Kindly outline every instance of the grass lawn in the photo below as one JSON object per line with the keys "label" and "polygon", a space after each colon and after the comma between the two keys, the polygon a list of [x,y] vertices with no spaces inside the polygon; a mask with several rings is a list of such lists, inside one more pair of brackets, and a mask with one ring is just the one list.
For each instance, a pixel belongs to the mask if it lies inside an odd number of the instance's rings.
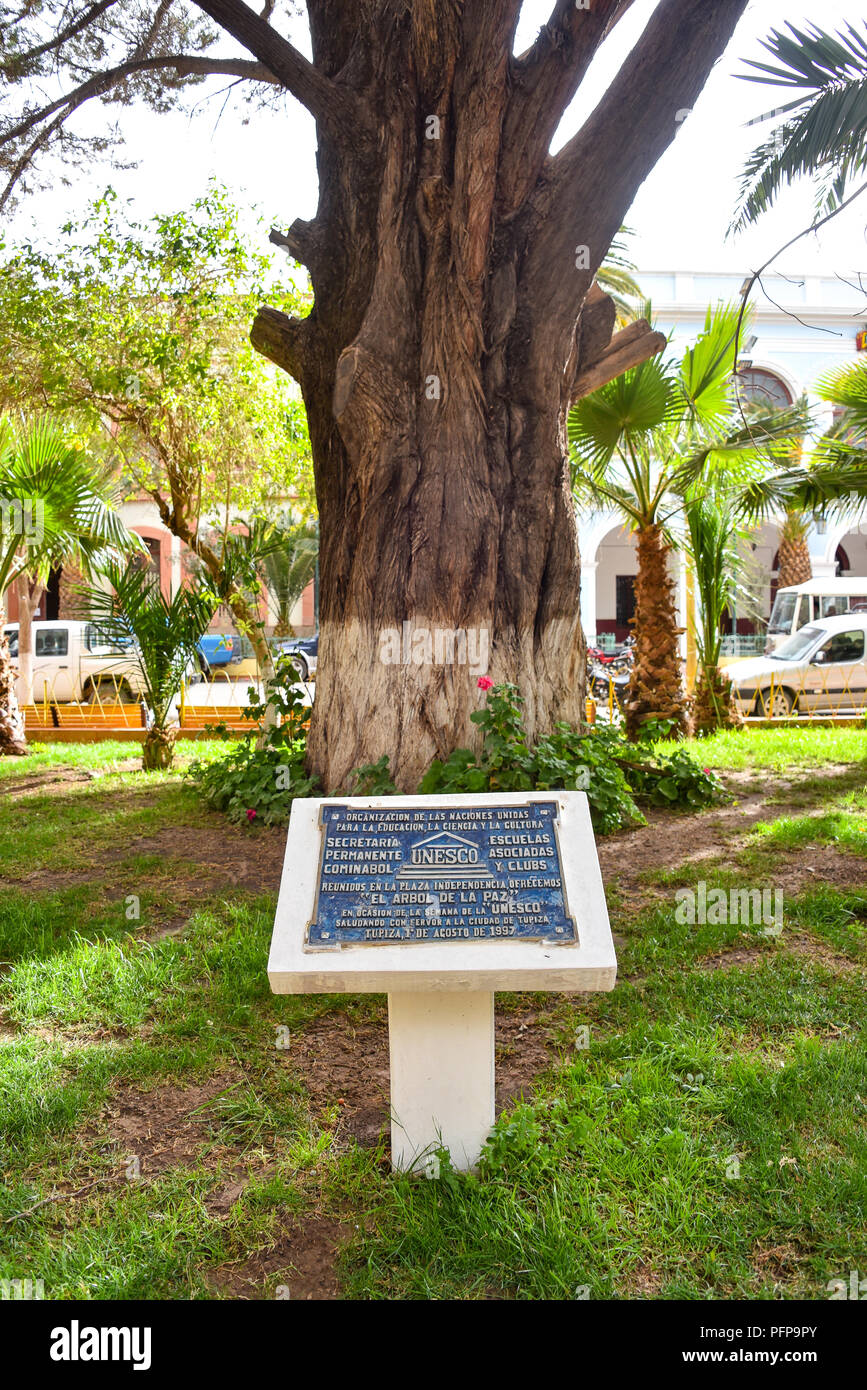
{"label": "grass lawn", "polygon": [[[867,734],[858,729],[746,730],[702,741],[701,762],[718,769],[735,797],[730,805],[688,814],[651,811],[648,825],[599,842],[620,966],[616,990],[601,996],[500,995],[497,1000],[499,1120],[480,1176],[454,1175],[444,1163],[438,1180],[392,1176],[387,1161],[387,1032],[383,997],[272,997],[264,972],[286,832],[228,825],[182,782],[181,767],[207,745],[180,744],[177,771],[142,775],[129,744],[43,745],[30,758],[0,761],[0,1278],[42,1279],[49,1298],[789,1298],[828,1299],[827,1282],[867,1270],[867,1002]],[[782,892],[782,926],[683,921],[682,897],[697,887]]]}

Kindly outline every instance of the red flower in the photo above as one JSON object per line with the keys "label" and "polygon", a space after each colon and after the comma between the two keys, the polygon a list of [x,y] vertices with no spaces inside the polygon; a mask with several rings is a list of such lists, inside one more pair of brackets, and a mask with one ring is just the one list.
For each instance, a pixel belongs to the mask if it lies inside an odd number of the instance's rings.
{"label": "red flower", "polygon": [[485,692],[493,687],[493,681],[486,676],[480,676],[477,681],[478,688]]}
{"label": "red flower", "polygon": [[710,775],[711,771],[709,767],[705,767],[703,770],[705,774],[706,775]]}
{"label": "red flower", "polygon": [[252,822],[256,818],[257,814],[256,810],[247,808],[246,813],[248,822]]}

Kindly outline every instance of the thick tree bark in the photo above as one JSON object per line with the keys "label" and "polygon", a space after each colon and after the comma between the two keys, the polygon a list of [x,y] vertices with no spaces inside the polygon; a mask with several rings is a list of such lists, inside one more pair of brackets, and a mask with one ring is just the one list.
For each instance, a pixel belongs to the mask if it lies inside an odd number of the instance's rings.
{"label": "thick tree bark", "polygon": [[[303,66],[296,93],[318,114],[320,201],[317,217],[275,237],[310,268],[316,306],[304,322],[265,308],[253,326],[253,344],[298,379],[307,405],[321,524],[321,652],[309,749],[310,766],[328,790],[344,786],[352,768],[388,754],[398,786],[413,790],[431,759],[473,742],[477,676],[515,683],[524,697],[529,736],[582,717],[584,670],[576,528],[568,481],[564,410],[606,350],[615,376],[623,346],[610,348],[615,306],[593,288],[594,276],[641,183],[680,128],[679,114],[693,104],[747,4],[745,0],[662,0],[624,70],[579,134],[553,160],[547,153],[557,122],[604,36],[629,6],[621,0],[592,0],[589,9],[559,0],[537,44],[519,59],[511,53],[520,0],[374,0],[361,4],[308,0],[316,78]],[[198,1],[288,84],[297,55],[279,53],[237,0]],[[478,661],[437,660],[437,633],[466,633]],[[662,346],[650,333],[645,356]]]}

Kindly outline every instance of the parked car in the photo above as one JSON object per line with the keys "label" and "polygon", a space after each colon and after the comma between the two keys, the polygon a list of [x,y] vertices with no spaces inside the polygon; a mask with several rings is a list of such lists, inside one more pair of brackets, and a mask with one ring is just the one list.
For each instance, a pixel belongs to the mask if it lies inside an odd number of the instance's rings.
{"label": "parked car", "polygon": [[736,662],[725,669],[731,681],[737,707],[743,715],[765,715],[782,716],[794,713],[820,711],[844,713],[863,709],[867,703],[867,613],[852,612],[807,624],[785,641],[773,655]]}
{"label": "parked car", "polygon": [[317,669],[319,632],[308,638],[271,638],[273,652],[287,654],[291,656],[303,682],[315,677]]}
{"label": "parked car", "polygon": [[246,635],[243,634],[235,638],[233,658],[228,670],[231,680],[258,680],[260,674],[259,665],[252,642]]}
{"label": "parked car", "polygon": [[[94,623],[83,621],[36,621],[32,625],[33,656],[32,660],[34,701],[40,702],[45,697],[54,702],[137,701],[142,697],[144,687],[139,666],[132,652],[132,640],[125,649],[107,640]],[[18,644],[18,623],[4,627],[14,665],[17,670]]]}
{"label": "parked car", "polygon": [[211,670],[226,667],[233,659],[240,660],[240,653],[238,639],[231,634],[222,634],[206,632],[198,643],[197,648],[205,674],[209,674]]}
{"label": "parked car", "polygon": [[257,680],[259,675],[259,668],[252,642],[246,635],[205,633],[197,648],[205,679],[213,679],[216,674],[221,680],[225,677],[232,681]]}
{"label": "parked car", "polygon": [[867,578],[857,578],[811,580],[798,586],[788,586],[777,591],[769,620],[765,648],[766,655],[772,654],[792,635],[810,622],[844,614],[851,611],[867,612]]}

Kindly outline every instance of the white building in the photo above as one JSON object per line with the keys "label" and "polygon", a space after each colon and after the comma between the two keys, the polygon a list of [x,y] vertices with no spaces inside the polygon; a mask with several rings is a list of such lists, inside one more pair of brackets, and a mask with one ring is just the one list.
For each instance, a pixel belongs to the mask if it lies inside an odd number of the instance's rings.
{"label": "white building", "polygon": [[[867,327],[867,291],[836,277],[767,275],[763,277],[766,295],[757,284],[752,297],[753,317],[740,362],[750,393],[763,394],[783,406],[807,394],[820,432],[832,423],[832,408],[818,400],[813,387],[829,371],[864,358],[856,348],[856,335]],[[629,634],[628,621],[633,611],[633,585],[636,568],[635,542],[614,511],[579,515],[579,534],[582,564],[582,613],[586,634],[612,634],[620,641]],[[651,301],[654,324],[671,337],[670,353],[677,357],[701,332],[708,306],[739,301],[743,275],[675,272],[642,273],[638,278],[644,294]],[[815,578],[867,575],[867,523],[853,515],[839,522],[813,523],[808,540]],[[764,615],[767,619],[776,585],[777,523],[769,522],[756,528],[750,539],[756,570],[766,574]],[[681,626],[685,607],[685,579],[680,574]],[[738,632],[751,632],[754,626],[748,619],[738,619]]]}

